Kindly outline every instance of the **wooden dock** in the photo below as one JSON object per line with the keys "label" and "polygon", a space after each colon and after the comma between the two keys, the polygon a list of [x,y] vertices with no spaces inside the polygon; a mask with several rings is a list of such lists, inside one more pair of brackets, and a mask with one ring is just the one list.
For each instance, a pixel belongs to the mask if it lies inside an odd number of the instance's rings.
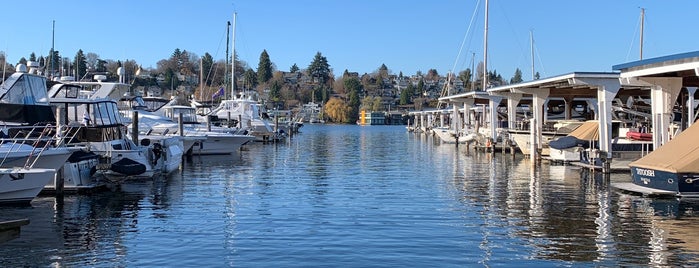
{"label": "wooden dock", "polygon": [[13,220],[0,222],[0,243],[2,243],[19,237],[20,233],[20,227],[29,224],[29,219],[20,219],[18,220]]}

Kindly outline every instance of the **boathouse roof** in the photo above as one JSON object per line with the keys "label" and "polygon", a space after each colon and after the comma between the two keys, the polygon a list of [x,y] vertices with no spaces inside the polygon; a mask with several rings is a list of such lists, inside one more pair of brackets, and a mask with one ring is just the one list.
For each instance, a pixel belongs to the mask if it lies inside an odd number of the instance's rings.
{"label": "boathouse roof", "polygon": [[599,85],[590,83],[590,81],[601,81],[606,80],[614,82],[619,80],[619,72],[574,72],[557,76],[514,84],[500,86],[488,89],[488,92],[495,94],[511,92],[516,93],[525,93],[520,91],[528,89],[550,89],[550,97],[563,97],[570,96],[583,97],[587,96],[593,98],[597,97],[597,89]]}
{"label": "boathouse roof", "polygon": [[671,55],[647,59],[616,65],[611,68],[621,72],[620,78],[641,77],[679,77],[683,78],[683,86],[699,86],[699,51],[690,52]]}

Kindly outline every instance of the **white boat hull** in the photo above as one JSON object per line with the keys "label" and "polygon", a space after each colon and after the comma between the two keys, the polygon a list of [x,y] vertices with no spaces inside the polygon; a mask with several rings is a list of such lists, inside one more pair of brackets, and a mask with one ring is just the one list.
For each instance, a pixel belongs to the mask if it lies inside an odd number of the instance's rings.
{"label": "white boat hull", "polygon": [[0,167],[4,168],[17,167],[23,167],[26,165],[38,168],[52,169],[56,170],[60,169],[73,152],[65,147],[53,148],[48,148],[43,150],[39,149],[35,149],[28,145],[16,144],[3,144],[0,148],[0,156],[3,158]]}
{"label": "white boat hull", "polygon": [[241,146],[255,139],[253,136],[245,135],[222,135],[218,136],[207,136],[206,140],[195,143],[192,147],[191,152],[194,155],[216,155],[231,154],[240,150]]}
{"label": "white boat hull", "polygon": [[2,168],[0,171],[0,203],[27,203],[37,196],[44,187],[53,177],[55,170],[51,169],[32,168],[28,169],[22,168]]}
{"label": "white boat hull", "polygon": [[450,143],[454,144],[458,142],[458,143],[462,144],[474,141],[478,134],[472,133],[466,134],[459,132],[457,135],[453,130],[445,128],[434,128],[434,132],[442,141],[446,143]]}

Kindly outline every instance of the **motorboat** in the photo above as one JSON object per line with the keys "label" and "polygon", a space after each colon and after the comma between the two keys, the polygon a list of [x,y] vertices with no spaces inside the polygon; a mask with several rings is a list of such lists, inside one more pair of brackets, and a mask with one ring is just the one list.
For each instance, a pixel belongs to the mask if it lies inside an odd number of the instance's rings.
{"label": "motorboat", "polygon": [[[65,163],[70,156],[85,148],[64,146],[60,133],[68,128],[63,125],[57,125],[53,107],[49,104],[46,87],[46,78],[36,73],[37,62],[29,62],[29,71],[26,65],[19,64],[16,71],[0,87],[0,122],[2,122],[0,154],[3,160],[0,167],[5,168],[33,166],[31,167],[58,170],[62,168],[64,173],[70,174],[75,173],[74,167]],[[70,182],[75,178],[65,175],[65,189],[71,188]],[[87,166],[88,171],[92,168]],[[97,164],[93,162],[92,167]],[[84,166],[90,163],[83,163]]]}
{"label": "motorboat", "polygon": [[[133,117],[133,112],[138,111],[138,128],[140,133],[145,133],[151,135],[177,135],[182,136],[186,143],[185,149],[188,154],[201,155],[231,154],[240,150],[242,146],[255,139],[254,136],[245,134],[243,130],[217,126],[212,126],[210,122],[205,125],[198,121],[195,107],[183,105],[175,105],[175,99],[167,102],[157,101],[163,105],[152,105],[153,100],[147,101],[138,96],[121,99],[121,107],[120,111],[127,117]],[[180,128],[180,119],[182,127]]]}
{"label": "motorboat", "polygon": [[183,144],[178,136],[166,137],[157,140],[145,139],[133,141],[127,135],[124,119],[118,111],[116,100],[107,98],[77,98],[77,95],[64,94],[51,97],[51,103],[62,110],[60,121],[65,121],[71,128],[65,135],[67,144],[84,146],[100,156],[96,173],[114,181],[119,181],[129,178],[149,178],[155,175],[170,172],[171,163],[168,161],[175,161],[178,165],[181,161]]}
{"label": "motorboat", "polygon": [[238,128],[247,130],[249,134],[255,136],[257,141],[263,141],[263,142],[279,140],[285,136],[283,133],[275,131],[268,115],[263,109],[262,105],[258,101],[253,98],[252,94],[242,93],[234,98],[226,100],[222,100],[218,107],[212,110],[209,116],[215,120],[231,126],[237,126]]}
{"label": "motorboat", "polygon": [[684,197],[699,197],[699,143],[696,138],[699,134],[699,124],[694,124],[680,133],[674,138],[658,148],[641,158],[629,164],[632,178],[631,182],[617,183],[611,184],[616,188],[627,191],[650,195],[664,195]]}
{"label": "motorboat", "polygon": [[[591,153],[598,149],[599,131],[599,121],[595,120],[588,120],[567,135],[549,141],[549,156],[550,160],[558,162],[581,162],[587,164],[602,165],[594,161],[598,161],[589,157]],[[635,160],[640,158],[652,150],[652,142],[645,140],[630,139],[628,133],[637,131],[635,129],[623,126],[623,122],[619,121],[613,121],[611,131],[613,137],[611,147],[615,159],[624,160]]]}

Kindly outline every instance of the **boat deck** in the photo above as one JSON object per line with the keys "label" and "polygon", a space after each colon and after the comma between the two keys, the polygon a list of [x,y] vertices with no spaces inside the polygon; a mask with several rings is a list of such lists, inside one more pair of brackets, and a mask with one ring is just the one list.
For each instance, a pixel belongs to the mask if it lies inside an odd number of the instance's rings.
{"label": "boat deck", "polygon": [[645,196],[670,197],[675,197],[678,195],[677,192],[650,188],[637,185],[630,182],[624,182],[620,183],[612,183],[611,186],[615,188],[623,191],[641,194]]}

